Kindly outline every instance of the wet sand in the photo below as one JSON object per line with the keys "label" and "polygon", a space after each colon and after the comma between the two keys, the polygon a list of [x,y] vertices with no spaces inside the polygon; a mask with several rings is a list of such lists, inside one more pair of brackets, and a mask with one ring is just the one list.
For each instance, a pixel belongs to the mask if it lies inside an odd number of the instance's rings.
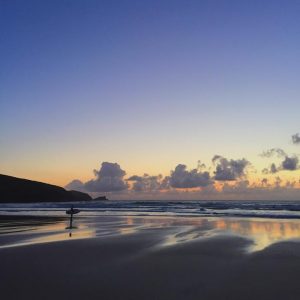
{"label": "wet sand", "polygon": [[164,299],[296,299],[300,299],[300,242],[291,240],[274,243],[260,251],[248,252],[254,241],[237,235],[218,234],[176,243],[165,243],[177,231],[178,227],[164,226],[152,228],[147,227],[127,234],[111,235],[99,237],[37,244],[0,249],[0,287],[2,299]]}

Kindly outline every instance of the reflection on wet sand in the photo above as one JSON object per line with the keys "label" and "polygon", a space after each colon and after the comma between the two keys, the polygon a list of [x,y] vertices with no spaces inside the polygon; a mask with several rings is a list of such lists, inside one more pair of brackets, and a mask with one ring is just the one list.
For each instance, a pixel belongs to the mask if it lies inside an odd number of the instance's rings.
{"label": "reflection on wet sand", "polygon": [[[171,227],[175,229],[175,233],[167,234],[164,244],[166,246],[194,240],[198,238],[209,237],[224,234],[237,235],[251,240],[254,242],[248,250],[252,252],[262,250],[274,243],[282,241],[300,238],[300,221],[296,220],[264,219],[247,219],[225,218],[175,218],[169,217],[163,218],[159,217],[139,219],[139,218],[127,217],[127,224],[139,226],[143,225],[146,228],[156,228]],[[132,232],[137,231],[132,229]]]}
{"label": "reflection on wet sand", "polygon": [[53,234],[47,236],[43,236],[38,238],[34,238],[34,239],[28,241],[28,243],[44,243],[58,241],[62,241],[68,239],[68,237],[70,237],[74,239],[78,239],[91,238],[95,236],[95,232],[92,230],[88,228],[85,229],[81,228],[78,230],[77,231],[75,227],[75,230],[69,231],[70,232],[65,232]]}
{"label": "reflection on wet sand", "polygon": [[221,219],[215,221],[215,228],[224,231],[228,231],[229,233],[236,234],[247,237],[254,240],[254,244],[250,250],[254,251],[258,251],[263,249],[274,243],[286,240],[295,239],[300,239],[300,222],[291,220],[268,220],[250,219],[246,220],[242,219],[237,220],[231,219]]}
{"label": "reflection on wet sand", "polygon": [[58,241],[118,235],[132,234],[147,230],[155,229],[158,235],[164,239],[162,246],[170,246],[176,244],[219,235],[235,235],[250,239],[254,242],[248,250],[250,251],[257,251],[262,250],[272,244],[278,242],[293,239],[299,239],[300,235],[300,221],[296,220],[239,218],[190,217],[153,217],[149,216],[143,217],[132,216],[122,217],[89,217],[77,218],[75,227],[68,229],[68,221],[64,221],[58,220],[57,223],[46,224],[42,222],[33,226],[31,221],[31,230],[27,222],[23,222],[26,229],[24,233],[18,228],[14,231],[12,227],[8,230],[4,227],[0,228],[0,248]]}
{"label": "reflection on wet sand", "polygon": [[10,233],[15,235],[15,239],[10,243],[0,243],[0,248],[4,248],[21,246],[33,244],[47,243],[52,242],[67,240],[71,238],[76,239],[90,238],[95,236],[95,230],[90,228],[84,224],[80,224],[79,226],[71,228],[66,227],[66,222],[59,222],[55,224],[51,224],[47,225],[43,224],[39,226],[37,225],[33,228],[31,230],[27,229],[25,233],[19,234],[19,231],[15,232],[18,234]]}

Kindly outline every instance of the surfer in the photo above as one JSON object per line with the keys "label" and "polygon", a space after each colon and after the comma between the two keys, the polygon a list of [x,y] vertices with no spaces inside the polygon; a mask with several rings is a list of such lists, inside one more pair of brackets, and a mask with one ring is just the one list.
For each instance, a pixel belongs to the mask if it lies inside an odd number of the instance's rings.
{"label": "surfer", "polygon": [[71,205],[71,208],[67,210],[66,209],[66,214],[70,215],[70,222],[69,229],[70,229],[74,228],[72,227],[73,217],[74,214],[77,214],[81,211],[78,209],[74,209],[74,207],[75,206]]}

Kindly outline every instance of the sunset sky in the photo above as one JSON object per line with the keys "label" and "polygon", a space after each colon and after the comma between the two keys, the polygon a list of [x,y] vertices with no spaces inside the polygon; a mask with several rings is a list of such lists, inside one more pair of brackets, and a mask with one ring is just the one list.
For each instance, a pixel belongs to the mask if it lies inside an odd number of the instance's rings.
{"label": "sunset sky", "polygon": [[224,198],[300,199],[300,175],[298,157],[300,153],[300,88],[299,84],[300,72],[300,1],[229,1],[162,0],[158,1],[110,0],[106,1],[62,0],[41,1],[1,0],[0,8],[0,173],[65,186],[75,179],[81,180],[78,189],[93,193],[109,193],[111,198]]}

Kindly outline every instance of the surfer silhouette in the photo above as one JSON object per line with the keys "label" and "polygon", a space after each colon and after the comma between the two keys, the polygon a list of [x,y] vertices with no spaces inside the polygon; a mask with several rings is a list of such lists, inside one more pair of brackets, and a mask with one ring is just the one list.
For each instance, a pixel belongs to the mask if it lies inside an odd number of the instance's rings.
{"label": "surfer silhouette", "polygon": [[[70,223],[68,229],[72,229],[73,227],[73,215],[76,214],[77,214],[81,211],[78,209],[74,209],[74,207],[72,204],[70,209],[66,210],[66,214],[70,215]],[[69,234],[70,238],[72,235],[71,231]]]}

